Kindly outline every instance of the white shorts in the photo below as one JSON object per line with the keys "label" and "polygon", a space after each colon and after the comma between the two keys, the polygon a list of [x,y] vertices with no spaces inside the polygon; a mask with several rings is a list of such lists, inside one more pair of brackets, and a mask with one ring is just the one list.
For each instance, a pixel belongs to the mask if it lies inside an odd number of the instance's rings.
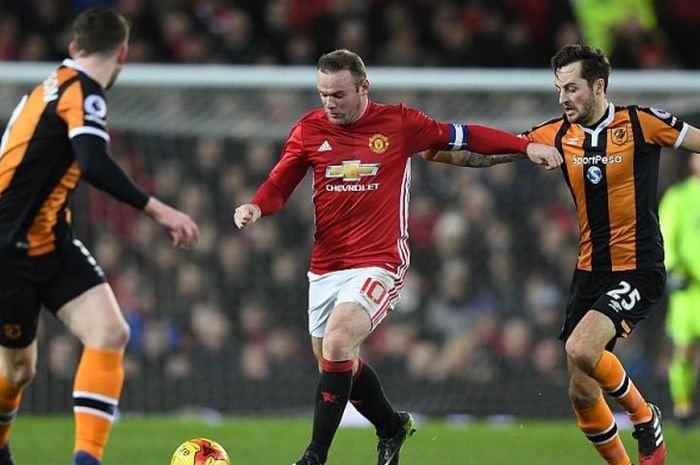
{"label": "white shorts", "polygon": [[319,275],[309,272],[309,333],[315,337],[323,337],[328,319],[336,305],[343,302],[352,302],[363,308],[370,316],[373,330],[395,306],[399,298],[403,280],[390,271],[377,267],[366,267],[337,271]]}

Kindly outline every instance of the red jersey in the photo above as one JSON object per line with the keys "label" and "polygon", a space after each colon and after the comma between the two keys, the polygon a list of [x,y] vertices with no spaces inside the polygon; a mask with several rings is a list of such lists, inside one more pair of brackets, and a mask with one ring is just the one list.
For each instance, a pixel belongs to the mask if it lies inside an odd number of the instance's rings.
{"label": "red jersey", "polygon": [[[411,178],[410,156],[427,148],[462,150],[467,146],[467,126],[437,122],[420,111],[400,105],[382,105],[370,101],[366,110],[360,119],[350,125],[338,125],[330,122],[321,108],[301,118],[292,128],[278,164],[274,167],[266,184],[276,190],[282,202],[286,201],[310,167],[313,171],[313,198],[316,230],[311,260],[311,272],[318,274],[345,269],[374,266],[386,269],[403,276],[409,266],[408,221],[409,189]],[[263,216],[276,210],[265,206],[260,190],[253,202],[261,206]]]}

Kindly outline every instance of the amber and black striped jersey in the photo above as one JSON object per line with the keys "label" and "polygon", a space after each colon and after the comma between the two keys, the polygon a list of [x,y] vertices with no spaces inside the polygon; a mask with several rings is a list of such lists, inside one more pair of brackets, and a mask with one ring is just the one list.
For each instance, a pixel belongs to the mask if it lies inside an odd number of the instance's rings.
{"label": "amber and black striped jersey", "polygon": [[577,268],[588,271],[619,271],[662,267],[664,258],[663,244],[659,226],[657,189],[660,147],[677,147],[682,143],[689,126],[667,112],[658,109],[633,106],[619,107],[610,104],[605,118],[593,128],[569,123],[564,117],[546,122],[523,134],[532,141],[556,146],[564,158],[562,170],[577,208],[580,231],[580,245]]}
{"label": "amber and black striped jersey", "polygon": [[91,183],[141,209],[148,199],[126,176],[108,156],[106,146],[109,139],[105,121],[107,109],[103,88],[76,63],[67,58],[53,74],[22,98],[9,119],[0,147],[0,248],[24,249],[30,257],[50,253],[68,236],[71,217],[68,206],[70,195],[75,188],[82,174]]}

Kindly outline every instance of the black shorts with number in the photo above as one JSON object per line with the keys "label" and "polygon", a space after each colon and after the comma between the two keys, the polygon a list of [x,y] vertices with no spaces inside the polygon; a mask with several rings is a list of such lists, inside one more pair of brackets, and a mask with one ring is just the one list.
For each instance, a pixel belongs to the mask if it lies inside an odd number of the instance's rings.
{"label": "black shorts with number", "polygon": [[25,251],[17,249],[5,249],[0,251],[0,346],[12,348],[20,348],[28,346],[35,340],[40,309],[44,307],[54,314],[66,303],[91,288],[105,282],[104,273],[90,253],[80,241],[76,239],[63,244],[58,251],[35,257],[28,257]]}
{"label": "black shorts with number", "polygon": [[653,307],[662,297],[665,285],[666,275],[665,269],[661,268],[646,269],[617,272],[591,272],[577,269],[573,276],[566,311],[566,318],[560,339],[566,341],[578,323],[589,310],[594,309],[606,315],[614,322],[616,329],[616,337],[611,340],[606,348],[612,351],[617,337],[627,337],[637,324],[648,316]]}

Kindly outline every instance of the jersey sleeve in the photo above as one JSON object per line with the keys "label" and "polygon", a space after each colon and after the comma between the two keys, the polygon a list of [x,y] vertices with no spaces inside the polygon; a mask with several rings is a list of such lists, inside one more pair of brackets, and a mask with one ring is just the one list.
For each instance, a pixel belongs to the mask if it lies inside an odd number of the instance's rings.
{"label": "jersey sleeve", "polygon": [[529,141],[519,138],[512,134],[498,129],[479,125],[468,125],[456,123],[447,123],[439,122],[429,117],[419,110],[404,107],[404,122],[405,134],[409,143],[409,148],[412,153],[431,148],[442,150],[468,150],[484,154],[525,153]]}
{"label": "jersey sleeve", "polygon": [[302,125],[298,123],[293,127],[287,140],[283,147],[281,156],[279,161],[269,174],[268,178],[260,187],[251,202],[260,207],[263,216],[274,213],[281,208],[291,195],[296,187],[304,177],[309,166],[309,162],[303,150]]}
{"label": "jersey sleeve", "polygon": [[554,145],[557,131],[559,126],[552,124],[554,121],[546,121],[536,126],[531,129],[520,134],[520,136],[532,142],[550,145]]}
{"label": "jersey sleeve", "polygon": [[108,193],[117,199],[138,209],[144,209],[149,199],[148,195],[143,192],[116,163],[109,155],[107,151],[107,142],[97,137],[86,134],[79,134],[71,139],[74,152],[83,178],[95,187]]}
{"label": "jersey sleeve", "polygon": [[67,124],[69,137],[83,178],[97,188],[138,209],[143,209],[149,197],[133,182],[108,154],[107,145],[109,138],[106,127],[107,104],[101,87],[93,81],[77,77],[63,92],[57,104],[57,114]]}
{"label": "jersey sleeve", "polygon": [[97,84],[78,78],[63,92],[57,106],[57,115],[68,125],[68,134],[71,139],[79,135],[87,134],[99,137],[108,142],[109,136],[106,127],[107,104],[101,87]]}
{"label": "jersey sleeve", "polygon": [[455,131],[451,136],[450,129],[446,124],[440,123],[419,110],[401,106],[403,130],[407,143],[407,147],[410,153],[416,153],[429,148],[442,149],[446,149],[450,145],[455,150],[460,150],[463,142],[466,146],[466,132],[460,124],[459,131]]}
{"label": "jersey sleeve", "polygon": [[652,144],[660,146],[678,148],[683,141],[688,130],[688,125],[670,113],[666,111],[654,108],[647,108],[639,107],[637,111],[642,131],[646,142]]}

